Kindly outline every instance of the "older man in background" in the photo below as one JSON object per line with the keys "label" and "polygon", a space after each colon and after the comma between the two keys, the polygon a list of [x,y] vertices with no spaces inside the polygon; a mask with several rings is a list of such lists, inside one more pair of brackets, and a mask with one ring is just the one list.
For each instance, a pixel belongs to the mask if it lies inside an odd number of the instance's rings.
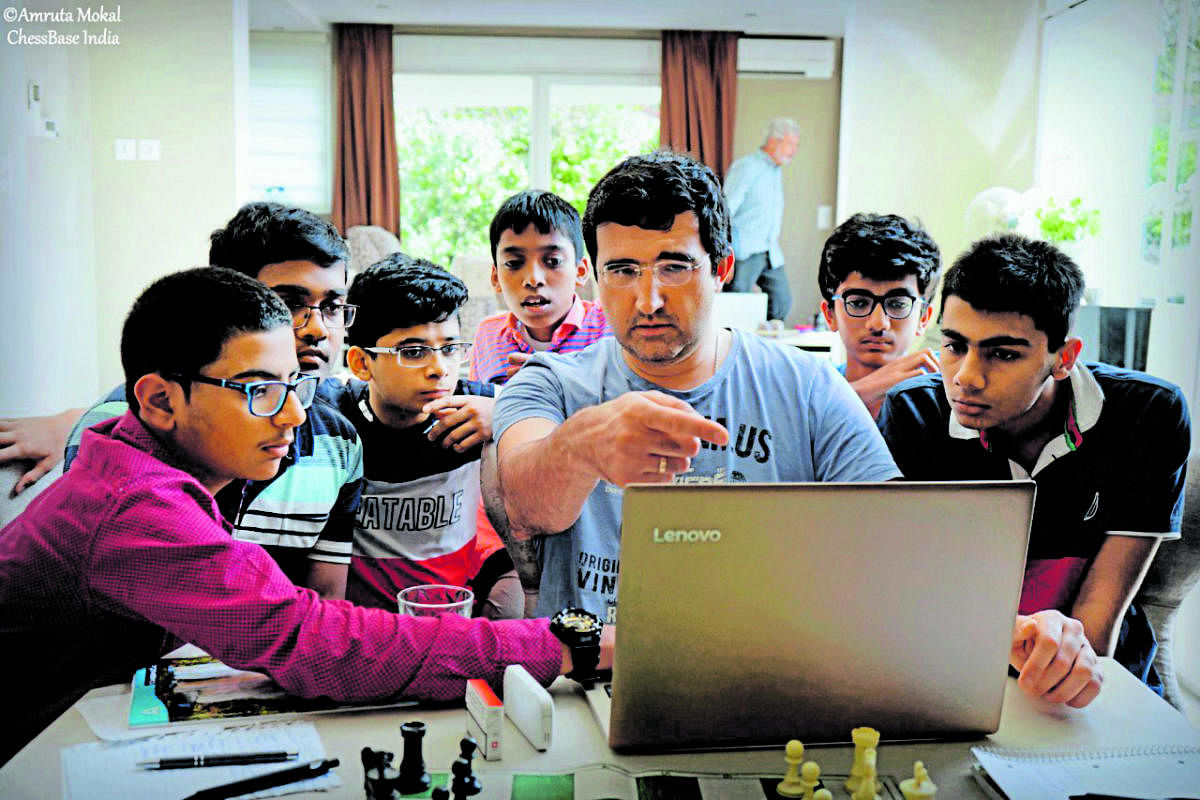
{"label": "older man in background", "polygon": [[732,224],[732,236],[735,259],[734,273],[725,291],[749,292],[756,283],[768,296],[767,319],[784,321],[791,307],[792,300],[779,241],[784,204],[782,184],[782,166],[790,162],[798,147],[800,127],[792,118],[778,117],[768,123],[763,143],[758,150],[732,162],[725,183],[725,193]]}

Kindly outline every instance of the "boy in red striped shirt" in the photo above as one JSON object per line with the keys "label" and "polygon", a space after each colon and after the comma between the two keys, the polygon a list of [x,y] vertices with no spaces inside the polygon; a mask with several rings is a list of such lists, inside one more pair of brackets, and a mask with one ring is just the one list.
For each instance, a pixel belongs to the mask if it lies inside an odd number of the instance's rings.
{"label": "boy in red striped shirt", "polygon": [[472,348],[469,379],[489,383],[504,384],[536,352],[577,352],[611,332],[600,306],[577,296],[575,288],[587,282],[588,263],[583,246],[580,218],[576,210],[562,198],[548,191],[526,190],[506,199],[491,222],[490,235],[493,263],[490,279],[496,292],[502,296],[509,311],[486,318],[477,327]]}

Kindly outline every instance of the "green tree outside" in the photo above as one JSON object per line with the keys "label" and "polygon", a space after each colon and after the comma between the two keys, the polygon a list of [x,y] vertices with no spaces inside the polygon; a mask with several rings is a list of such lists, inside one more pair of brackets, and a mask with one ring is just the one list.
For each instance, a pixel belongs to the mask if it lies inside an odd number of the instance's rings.
{"label": "green tree outside", "polygon": [[[530,113],[524,107],[397,110],[396,121],[401,190],[401,241],[405,251],[449,267],[458,255],[489,254],[488,227],[497,207],[508,196],[530,186]],[[554,108],[551,123],[551,188],[583,212],[590,187],[623,157],[658,147],[658,107],[592,105]]]}

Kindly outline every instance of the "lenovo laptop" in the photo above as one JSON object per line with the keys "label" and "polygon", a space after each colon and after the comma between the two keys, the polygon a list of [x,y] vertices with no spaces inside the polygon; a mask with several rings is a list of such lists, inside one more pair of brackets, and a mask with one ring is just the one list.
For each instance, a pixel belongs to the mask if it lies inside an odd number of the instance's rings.
{"label": "lenovo laptop", "polygon": [[848,742],[853,727],[868,726],[880,730],[885,741],[969,737],[995,732],[999,724],[1013,625],[1020,595],[1035,489],[1032,481],[950,483],[635,485],[624,492],[615,664],[611,683],[594,687],[587,695],[612,748],[643,751],[769,746],[797,737],[807,744]]}

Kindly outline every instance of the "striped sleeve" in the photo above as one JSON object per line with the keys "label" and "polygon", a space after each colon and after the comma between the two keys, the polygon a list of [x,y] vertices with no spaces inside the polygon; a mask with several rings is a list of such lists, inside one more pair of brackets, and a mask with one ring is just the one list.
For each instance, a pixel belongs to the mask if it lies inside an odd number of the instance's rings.
{"label": "striped sleeve", "polygon": [[69,433],[63,457],[63,471],[66,472],[70,467],[78,452],[83,432],[94,425],[122,416],[130,408],[125,400],[124,385],[122,383],[84,413]]}
{"label": "striped sleeve", "polygon": [[469,379],[489,383],[503,383],[506,378],[507,360],[509,355],[518,350],[517,343],[504,334],[508,318],[508,312],[484,318],[477,327],[470,357]]}

